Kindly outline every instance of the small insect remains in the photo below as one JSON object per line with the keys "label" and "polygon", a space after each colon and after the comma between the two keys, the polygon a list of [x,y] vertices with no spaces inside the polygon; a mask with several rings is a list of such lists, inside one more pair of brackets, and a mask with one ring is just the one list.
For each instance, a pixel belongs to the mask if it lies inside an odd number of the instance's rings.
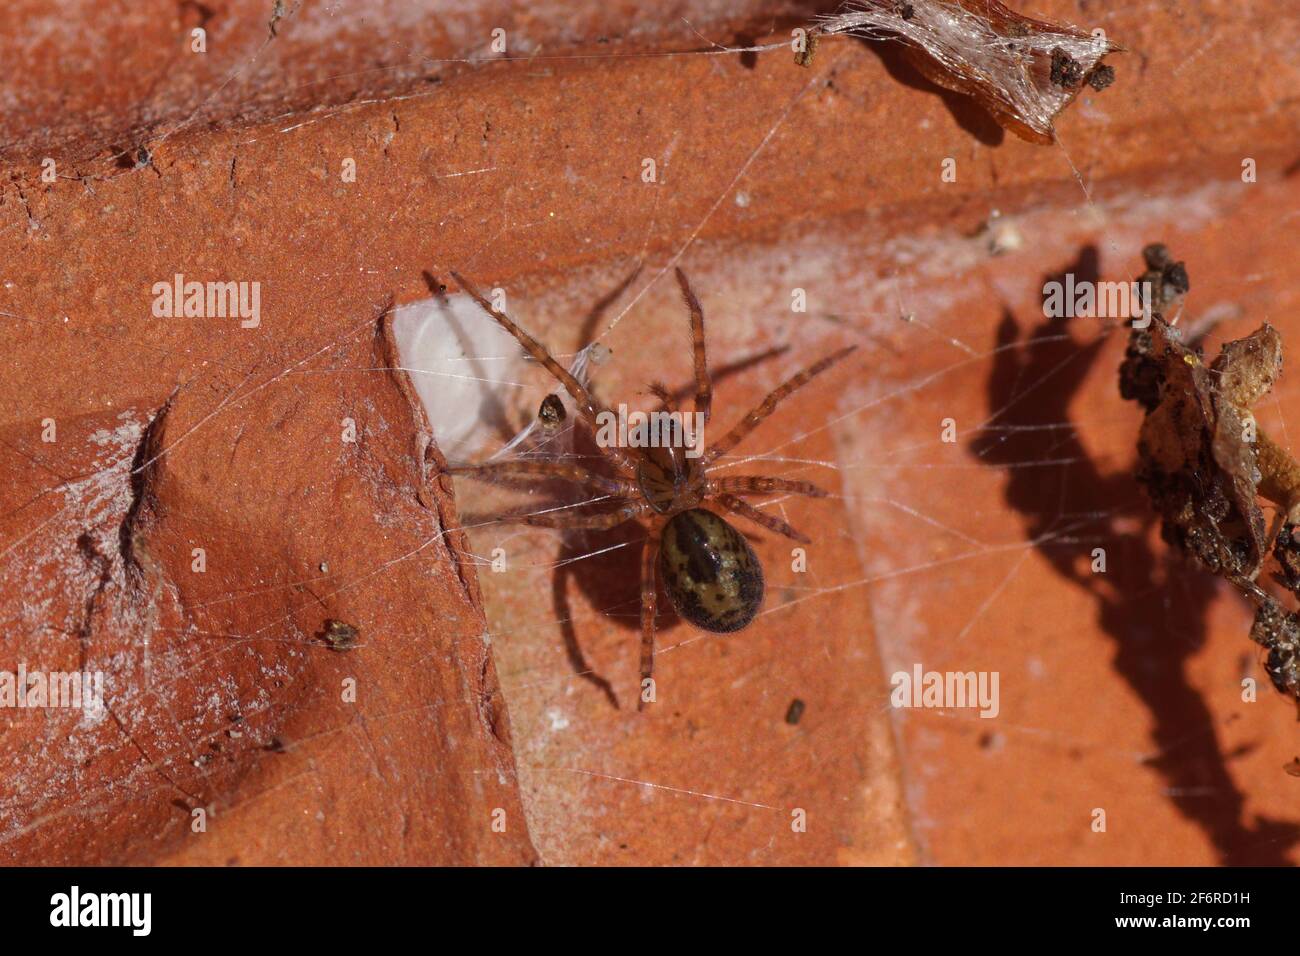
{"label": "small insect remains", "polygon": [[547,395],[540,405],[537,417],[543,428],[548,431],[555,431],[565,422],[566,414],[563,404],[558,395],[552,393]]}
{"label": "small insect remains", "polygon": [[323,641],[328,648],[335,651],[348,651],[357,645],[360,635],[360,631],[357,627],[342,621],[334,619],[328,619],[325,623],[322,634]]}
{"label": "small insect remains", "polygon": [[[655,699],[653,679],[658,579],[679,616],[703,630],[719,633],[735,632],[749,625],[762,606],[765,589],[762,565],[746,538],[718,512],[737,514],[768,530],[806,544],[809,539],[782,520],[746,502],[745,497],[778,494],[824,497],[826,492],[809,481],[754,475],[712,477],[711,466],[752,432],[784,399],[855,351],[852,345],[830,354],[783,382],[718,441],[692,456],[683,447],[624,447],[614,443],[596,443],[609,475],[570,460],[516,460],[452,467],[450,472],[489,481],[509,481],[524,478],[570,480],[593,494],[598,510],[507,515],[502,519],[551,528],[599,530],[646,518],[648,526],[641,561],[641,641],[639,710]],[[564,387],[575,403],[580,418],[595,436],[599,418],[611,414],[586,386],[556,361],[540,343],[489,302],[467,279],[452,271],[452,278]],[[712,408],[712,383],[707,361],[702,307],[680,268],[675,274],[690,316],[695,380],[694,410],[707,424]],[[678,412],[676,401],[666,387],[656,383],[650,387],[666,412]]]}

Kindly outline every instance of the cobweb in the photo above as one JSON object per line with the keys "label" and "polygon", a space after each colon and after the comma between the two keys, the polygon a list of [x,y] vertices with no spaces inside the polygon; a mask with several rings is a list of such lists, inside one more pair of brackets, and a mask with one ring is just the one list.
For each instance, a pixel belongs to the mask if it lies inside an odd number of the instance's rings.
{"label": "cobweb", "polygon": [[[508,311],[570,364],[597,340],[611,357],[589,373],[604,400],[650,405],[646,382],[685,388],[690,372],[685,313],[670,278],[674,266],[686,267],[704,304],[716,386],[714,427],[725,427],[786,376],[843,343],[862,345],[852,367],[799,393],[720,467],[814,480],[833,490],[825,502],[772,498],[762,506],[814,534],[806,571],[793,571],[788,543],[754,534],[769,575],[769,602],[751,631],[724,637],[662,622],[659,660],[668,714],[643,719],[629,704],[636,666],[637,558],[644,535],[635,525],[605,536],[555,533],[499,520],[503,510],[576,508],[599,499],[559,485],[517,494],[456,481],[464,546],[440,532],[362,572],[244,581],[201,607],[193,652],[130,675],[158,701],[180,676],[216,666],[205,685],[215,702],[204,719],[155,712],[171,748],[126,760],[119,780],[82,786],[78,763],[121,747],[56,716],[0,801],[0,843],[13,843],[81,813],[122,811],[143,792],[222,804],[181,784],[171,765],[203,766],[204,743],[239,698],[242,724],[268,703],[219,673],[227,649],[256,639],[283,642],[298,654],[275,661],[273,677],[303,679],[305,658],[332,654],[289,613],[231,631],[224,608],[266,588],[313,589],[311,600],[365,588],[400,562],[454,559],[474,567],[485,592],[487,632],[513,727],[515,767],[478,767],[486,776],[517,775],[533,843],[545,862],[893,861],[910,841],[921,859],[939,862],[1156,862],[1166,839],[1192,829],[1219,859],[1287,860],[1290,830],[1274,822],[1279,720],[1269,700],[1237,707],[1240,677],[1263,671],[1243,656],[1247,616],[1193,571],[1166,560],[1129,474],[1136,420],[1114,392],[1123,336],[1114,324],[1044,320],[1041,283],[1062,270],[1123,282],[1138,270],[1137,250],[1164,228],[1190,239],[1240,206],[1238,193],[1211,182],[1187,195],[1077,194],[1074,205],[987,216],[981,232],[881,235],[869,223],[818,223],[771,244],[697,240],[720,207],[752,202],[751,164],[789,148],[806,97],[821,95],[848,45],[825,44],[805,83],[785,102],[763,106],[771,121],[677,247],[657,244],[663,195],[692,173],[667,156],[636,217],[646,225],[639,256],[512,286]],[[278,392],[310,394],[306,380],[391,373],[363,359],[375,318],[367,315],[293,354],[271,354],[255,369],[215,369],[179,386],[212,394],[207,409],[147,456],[138,452],[156,409],[112,409],[99,416],[75,474],[30,442],[6,441],[6,451],[32,463],[32,482],[7,510],[0,557],[25,594],[5,622],[32,641],[56,632],[61,662],[78,655],[131,573],[111,539],[131,508],[132,478],[203,430],[234,428]],[[497,406],[470,440],[440,449],[449,459],[482,460],[500,455],[590,458],[572,424],[540,433],[535,410],[555,384],[511,349],[471,357]],[[891,705],[888,677],[918,664],[931,671],[999,671],[1001,713],[991,721],[955,708],[900,710]],[[1249,325],[1267,300],[1252,299],[1248,291],[1213,285],[1202,306]],[[281,753],[352,726],[348,721],[275,736],[268,753]],[[1086,847],[1093,808],[1105,807],[1124,835]],[[223,804],[220,812],[306,783],[273,781]],[[64,591],[89,594],[79,616],[54,617]],[[506,214],[481,248],[530,228]],[[58,777],[34,778],[53,752],[64,765]],[[1011,831],[1017,842],[993,858],[987,843]],[[791,833],[792,812],[811,812],[809,833]],[[1107,550],[1107,572],[1088,571],[1095,547]],[[79,793],[63,810],[46,811],[66,787]],[[684,56],[737,56],[721,43]],[[1273,408],[1285,440],[1286,387]],[[807,292],[807,311],[791,310],[793,289]],[[282,126],[330,122],[337,109]],[[1063,177],[1079,175],[1060,148]],[[447,374],[401,364],[406,375]],[[486,177],[492,166],[453,173]]]}

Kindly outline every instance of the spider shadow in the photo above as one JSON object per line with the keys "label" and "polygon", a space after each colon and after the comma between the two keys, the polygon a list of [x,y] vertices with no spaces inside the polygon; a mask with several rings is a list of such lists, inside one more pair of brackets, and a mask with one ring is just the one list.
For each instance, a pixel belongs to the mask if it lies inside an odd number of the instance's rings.
{"label": "spider shadow", "polygon": [[583,319],[580,326],[579,339],[583,348],[595,340],[600,322],[614,303],[618,301],[643,271],[643,264],[638,264],[628,275],[595,303]]}
{"label": "spider shadow", "polygon": [[905,86],[938,96],[956,123],[981,143],[988,146],[997,147],[1003,143],[1006,133],[1002,126],[971,96],[944,87],[930,80],[913,64],[902,42],[856,37],[878,57],[891,78]]}
{"label": "spider shadow", "polygon": [[[1219,580],[1168,550],[1151,548],[1149,531],[1154,520],[1141,488],[1129,471],[1102,473],[1079,438],[1070,416],[1070,405],[1108,341],[1105,335],[1081,346],[1068,332],[1068,318],[1050,318],[1021,338],[1021,325],[1010,311],[1004,311],[987,386],[990,408],[1002,410],[988,423],[995,426],[970,440],[969,450],[992,467],[1006,467],[1008,504],[1028,519],[1028,535],[1057,574],[1096,599],[1098,623],[1114,644],[1113,667],[1150,710],[1157,753],[1145,762],[1163,776],[1177,811],[1207,834],[1225,864],[1290,865],[1286,852],[1300,836],[1296,823],[1259,817],[1250,826],[1242,821],[1245,797],[1228,772],[1227,762],[1241,753],[1224,754],[1219,744],[1213,715],[1189,679],[1186,664],[1207,639],[1207,614]],[[1078,554],[1092,551],[1086,543],[1049,540],[1052,534],[1083,537],[1107,551],[1106,574],[1093,574],[1088,563],[1079,569]],[[1099,279],[1097,249],[1088,245],[1069,268],[1077,282]],[[1018,462],[1054,460],[1069,462],[1049,469],[1016,467]],[[1121,530],[1124,515],[1143,521],[1138,531]],[[1127,503],[1117,516],[1116,502]],[[1083,520],[1065,518],[1066,510]]]}

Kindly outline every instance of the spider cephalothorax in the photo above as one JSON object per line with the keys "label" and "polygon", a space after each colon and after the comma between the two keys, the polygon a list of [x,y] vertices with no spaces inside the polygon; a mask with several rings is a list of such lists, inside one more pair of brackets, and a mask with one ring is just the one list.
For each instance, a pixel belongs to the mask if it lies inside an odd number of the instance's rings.
{"label": "spider cephalothorax", "polygon": [[[574,481],[601,495],[598,502],[615,502],[615,510],[510,515],[510,519],[537,526],[571,529],[607,529],[634,519],[648,518],[648,536],[641,559],[641,706],[654,700],[653,664],[658,575],[678,615],[698,627],[720,633],[737,631],[750,623],[761,608],[765,581],[759,559],[746,539],[718,511],[740,514],[769,530],[807,544],[808,539],[785,522],[749,504],[743,497],[781,493],[820,497],[826,493],[808,481],[751,475],[710,477],[710,465],[755,429],[783,399],[853,351],[852,345],[830,355],[785,381],[717,442],[705,449],[677,447],[627,448],[611,442],[597,445],[615,475],[602,474],[570,460],[519,460],[451,468],[452,472],[493,480],[533,476]],[[454,280],[566,388],[584,422],[595,434],[599,417],[611,413],[539,343],[481,295],[466,279],[453,272]],[[694,413],[705,424],[711,413],[712,387],[707,364],[702,309],[680,268],[675,273],[690,314],[696,386]],[[662,385],[651,386],[666,411],[677,412],[676,402]]]}

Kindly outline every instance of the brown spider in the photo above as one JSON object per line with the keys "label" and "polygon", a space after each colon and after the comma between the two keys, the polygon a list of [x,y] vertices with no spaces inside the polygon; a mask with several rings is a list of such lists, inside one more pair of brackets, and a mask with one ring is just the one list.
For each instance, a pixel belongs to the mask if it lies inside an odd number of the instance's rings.
{"label": "brown spider", "polygon": [[[827,493],[809,481],[750,475],[710,478],[708,467],[756,428],[788,396],[855,350],[853,345],[825,357],[781,384],[719,440],[693,459],[680,448],[629,448],[597,442],[597,446],[615,473],[612,478],[572,462],[519,460],[450,468],[451,472],[489,480],[531,476],[573,481],[620,503],[618,509],[587,513],[510,515],[506,520],[559,529],[608,529],[649,515],[648,534],[641,557],[641,691],[638,710],[654,700],[653,669],[657,593],[655,556],[666,592],[679,616],[700,628],[717,633],[735,632],[747,626],[759,612],[765,592],[761,563],[743,535],[706,504],[746,517],[764,528],[806,544],[810,540],[783,521],[745,502],[742,496],[781,493],[820,497]],[[564,386],[593,435],[597,432],[597,415],[608,410],[534,338],[494,307],[463,277],[452,271],[452,278]],[[696,389],[694,408],[707,424],[712,402],[712,386],[707,364],[702,309],[680,268],[675,273],[691,317]],[[667,389],[656,383],[650,387],[667,411],[678,411]]]}

